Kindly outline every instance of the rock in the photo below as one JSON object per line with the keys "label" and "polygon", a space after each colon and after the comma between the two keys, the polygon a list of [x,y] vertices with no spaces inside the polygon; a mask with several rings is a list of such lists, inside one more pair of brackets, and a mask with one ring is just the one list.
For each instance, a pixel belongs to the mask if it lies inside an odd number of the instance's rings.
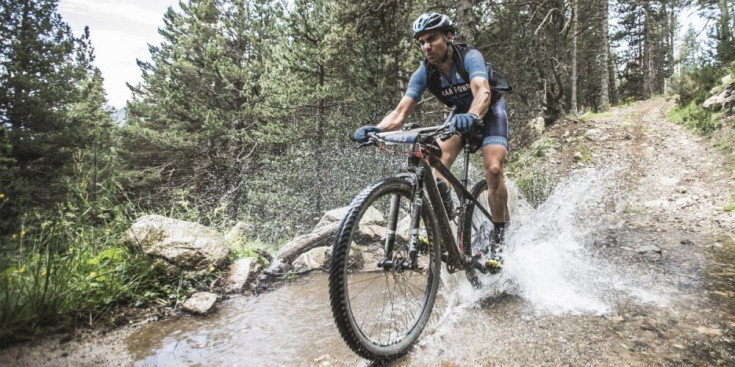
{"label": "rock", "polygon": [[224,237],[230,244],[235,244],[241,241],[251,231],[251,227],[248,223],[242,222],[237,222],[236,224]]}
{"label": "rock", "polygon": [[658,247],[654,245],[645,245],[647,246],[642,246],[636,249],[636,252],[640,254],[655,253],[660,254],[658,255],[662,254],[662,250]]}
{"label": "rock", "polygon": [[735,83],[735,78],[734,80],[731,74],[729,74],[721,78],[721,82],[720,84],[725,86],[729,86]]}
{"label": "rock", "polygon": [[624,318],[621,316],[615,316],[617,317],[613,317],[611,320],[614,324],[618,324],[624,322]]}
{"label": "rock", "polygon": [[732,98],[735,93],[735,88],[729,87],[710,97],[703,103],[702,107],[709,110],[714,111],[720,111],[729,104],[727,103],[732,103]]}
{"label": "rock", "polygon": [[710,336],[721,336],[723,332],[719,329],[706,327],[705,326],[701,326],[695,329],[697,330],[697,331],[703,334]]}
{"label": "rock", "polygon": [[[325,213],[315,227],[314,231],[330,224],[336,223],[341,221],[350,209],[350,207],[344,207],[340,208],[334,209]],[[385,224],[385,219],[379,211],[372,207],[363,215],[362,224]]]}
{"label": "rock", "polygon": [[341,208],[334,209],[325,213],[315,227],[314,230],[320,229],[326,225],[341,221],[346,214],[350,207],[343,207]]}
{"label": "rock", "polygon": [[229,265],[228,274],[223,287],[223,290],[228,293],[237,293],[241,292],[245,284],[251,279],[252,279],[257,272],[260,266],[255,258],[241,258]]}
{"label": "rock", "polygon": [[182,306],[183,310],[191,313],[204,315],[210,312],[218,298],[217,294],[212,293],[208,292],[200,292],[192,295]]}
{"label": "rock", "polygon": [[604,141],[609,139],[609,137],[603,133],[600,129],[590,129],[585,132],[584,137],[589,140],[594,141]]}
{"label": "rock", "polygon": [[668,206],[669,204],[667,200],[664,200],[661,199],[657,200],[653,200],[643,203],[644,206],[650,208],[664,208]]}
{"label": "rock", "polygon": [[331,247],[318,247],[307,252],[301,255],[292,263],[294,270],[300,271],[301,270],[322,268],[328,266],[329,262],[331,259]]}
{"label": "rock", "polygon": [[573,160],[576,162],[581,161],[583,158],[583,156],[581,152],[575,152],[573,156]]}
{"label": "rock", "polygon": [[545,129],[545,121],[543,117],[538,117],[528,121],[528,125],[537,135],[541,135],[544,133]]}
{"label": "rock", "polygon": [[191,270],[203,270],[212,265],[216,266],[222,263],[229,253],[230,245],[223,236],[208,227],[195,223],[178,220],[156,215],[148,215],[138,219],[125,233],[125,240],[128,245],[152,257],[163,260],[167,265],[174,265],[173,269],[169,266],[169,270],[180,269]]}

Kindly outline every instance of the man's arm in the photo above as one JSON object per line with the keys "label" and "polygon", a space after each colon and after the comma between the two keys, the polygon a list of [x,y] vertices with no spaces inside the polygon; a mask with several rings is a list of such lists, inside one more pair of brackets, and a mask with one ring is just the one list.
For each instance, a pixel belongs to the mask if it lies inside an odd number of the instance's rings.
{"label": "man's arm", "polygon": [[481,77],[472,78],[470,83],[473,95],[473,101],[467,113],[475,113],[481,118],[485,116],[489,108],[491,99],[491,91],[488,79]]}
{"label": "man's arm", "polygon": [[[417,101],[409,96],[404,96],[400,101],[397,107],[387,115],[383,119],[377,126],[379,128],[383,131],[393,131],[402,127],[410,114],[414,111],[417,105]],[[487,111],[487,105],[484,110]],[[489,106],[489,99],[488,104]]]}

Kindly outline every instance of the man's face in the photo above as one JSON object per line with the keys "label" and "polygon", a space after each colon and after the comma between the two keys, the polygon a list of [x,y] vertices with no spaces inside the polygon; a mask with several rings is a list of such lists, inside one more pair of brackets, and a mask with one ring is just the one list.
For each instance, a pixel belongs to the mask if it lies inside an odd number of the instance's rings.
{"label": "man's face", "polygon": [[[418,39],[417,39],[422,51],[429,62],[437,66],[447,52],[447,46],[442,32],[438,30],[429,32],[419,35]],[[447,39],[451,39],[452,33],[447,33]]]}

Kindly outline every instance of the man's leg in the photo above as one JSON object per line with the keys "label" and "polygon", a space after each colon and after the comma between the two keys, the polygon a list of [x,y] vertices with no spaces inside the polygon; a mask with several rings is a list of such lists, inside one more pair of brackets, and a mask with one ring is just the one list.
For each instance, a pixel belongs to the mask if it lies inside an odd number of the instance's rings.
{"label": "man's leg", "polygon": [[[453,135],[452,137],[444,141],[439,141],[438,144],[442,152],[442,156],[440,159],[443,165],[450,169],[453,163],[456,159],[459,153],[462,148],[462,140],[459,135]],[[435,177],[440,178],[444,178],[438,171],[434,170]]]}
{"label": "man's leg", "polygon": [[506,154],[506,147],[499,145],[485,145],[482,149],[485,179],[488,185],[488,201],[492,216],[492,220],[496,225],[501,223],[504,225],[509,219],[509,215],[507,205],[507,191],[503,174],[503,165]]}

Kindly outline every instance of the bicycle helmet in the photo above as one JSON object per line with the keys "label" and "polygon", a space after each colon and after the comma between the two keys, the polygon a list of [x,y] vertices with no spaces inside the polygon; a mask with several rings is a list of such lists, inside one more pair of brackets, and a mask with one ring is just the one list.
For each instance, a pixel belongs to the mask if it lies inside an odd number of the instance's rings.
{"label": "bicycle helmet", "polygon": [[415,20],[413,24],[413,28],[414,38],[416,38],[423,33],[434,30],[454,31],[454,24],[449,18],[449,17],[443,14],[433,13],[424,13]]}

